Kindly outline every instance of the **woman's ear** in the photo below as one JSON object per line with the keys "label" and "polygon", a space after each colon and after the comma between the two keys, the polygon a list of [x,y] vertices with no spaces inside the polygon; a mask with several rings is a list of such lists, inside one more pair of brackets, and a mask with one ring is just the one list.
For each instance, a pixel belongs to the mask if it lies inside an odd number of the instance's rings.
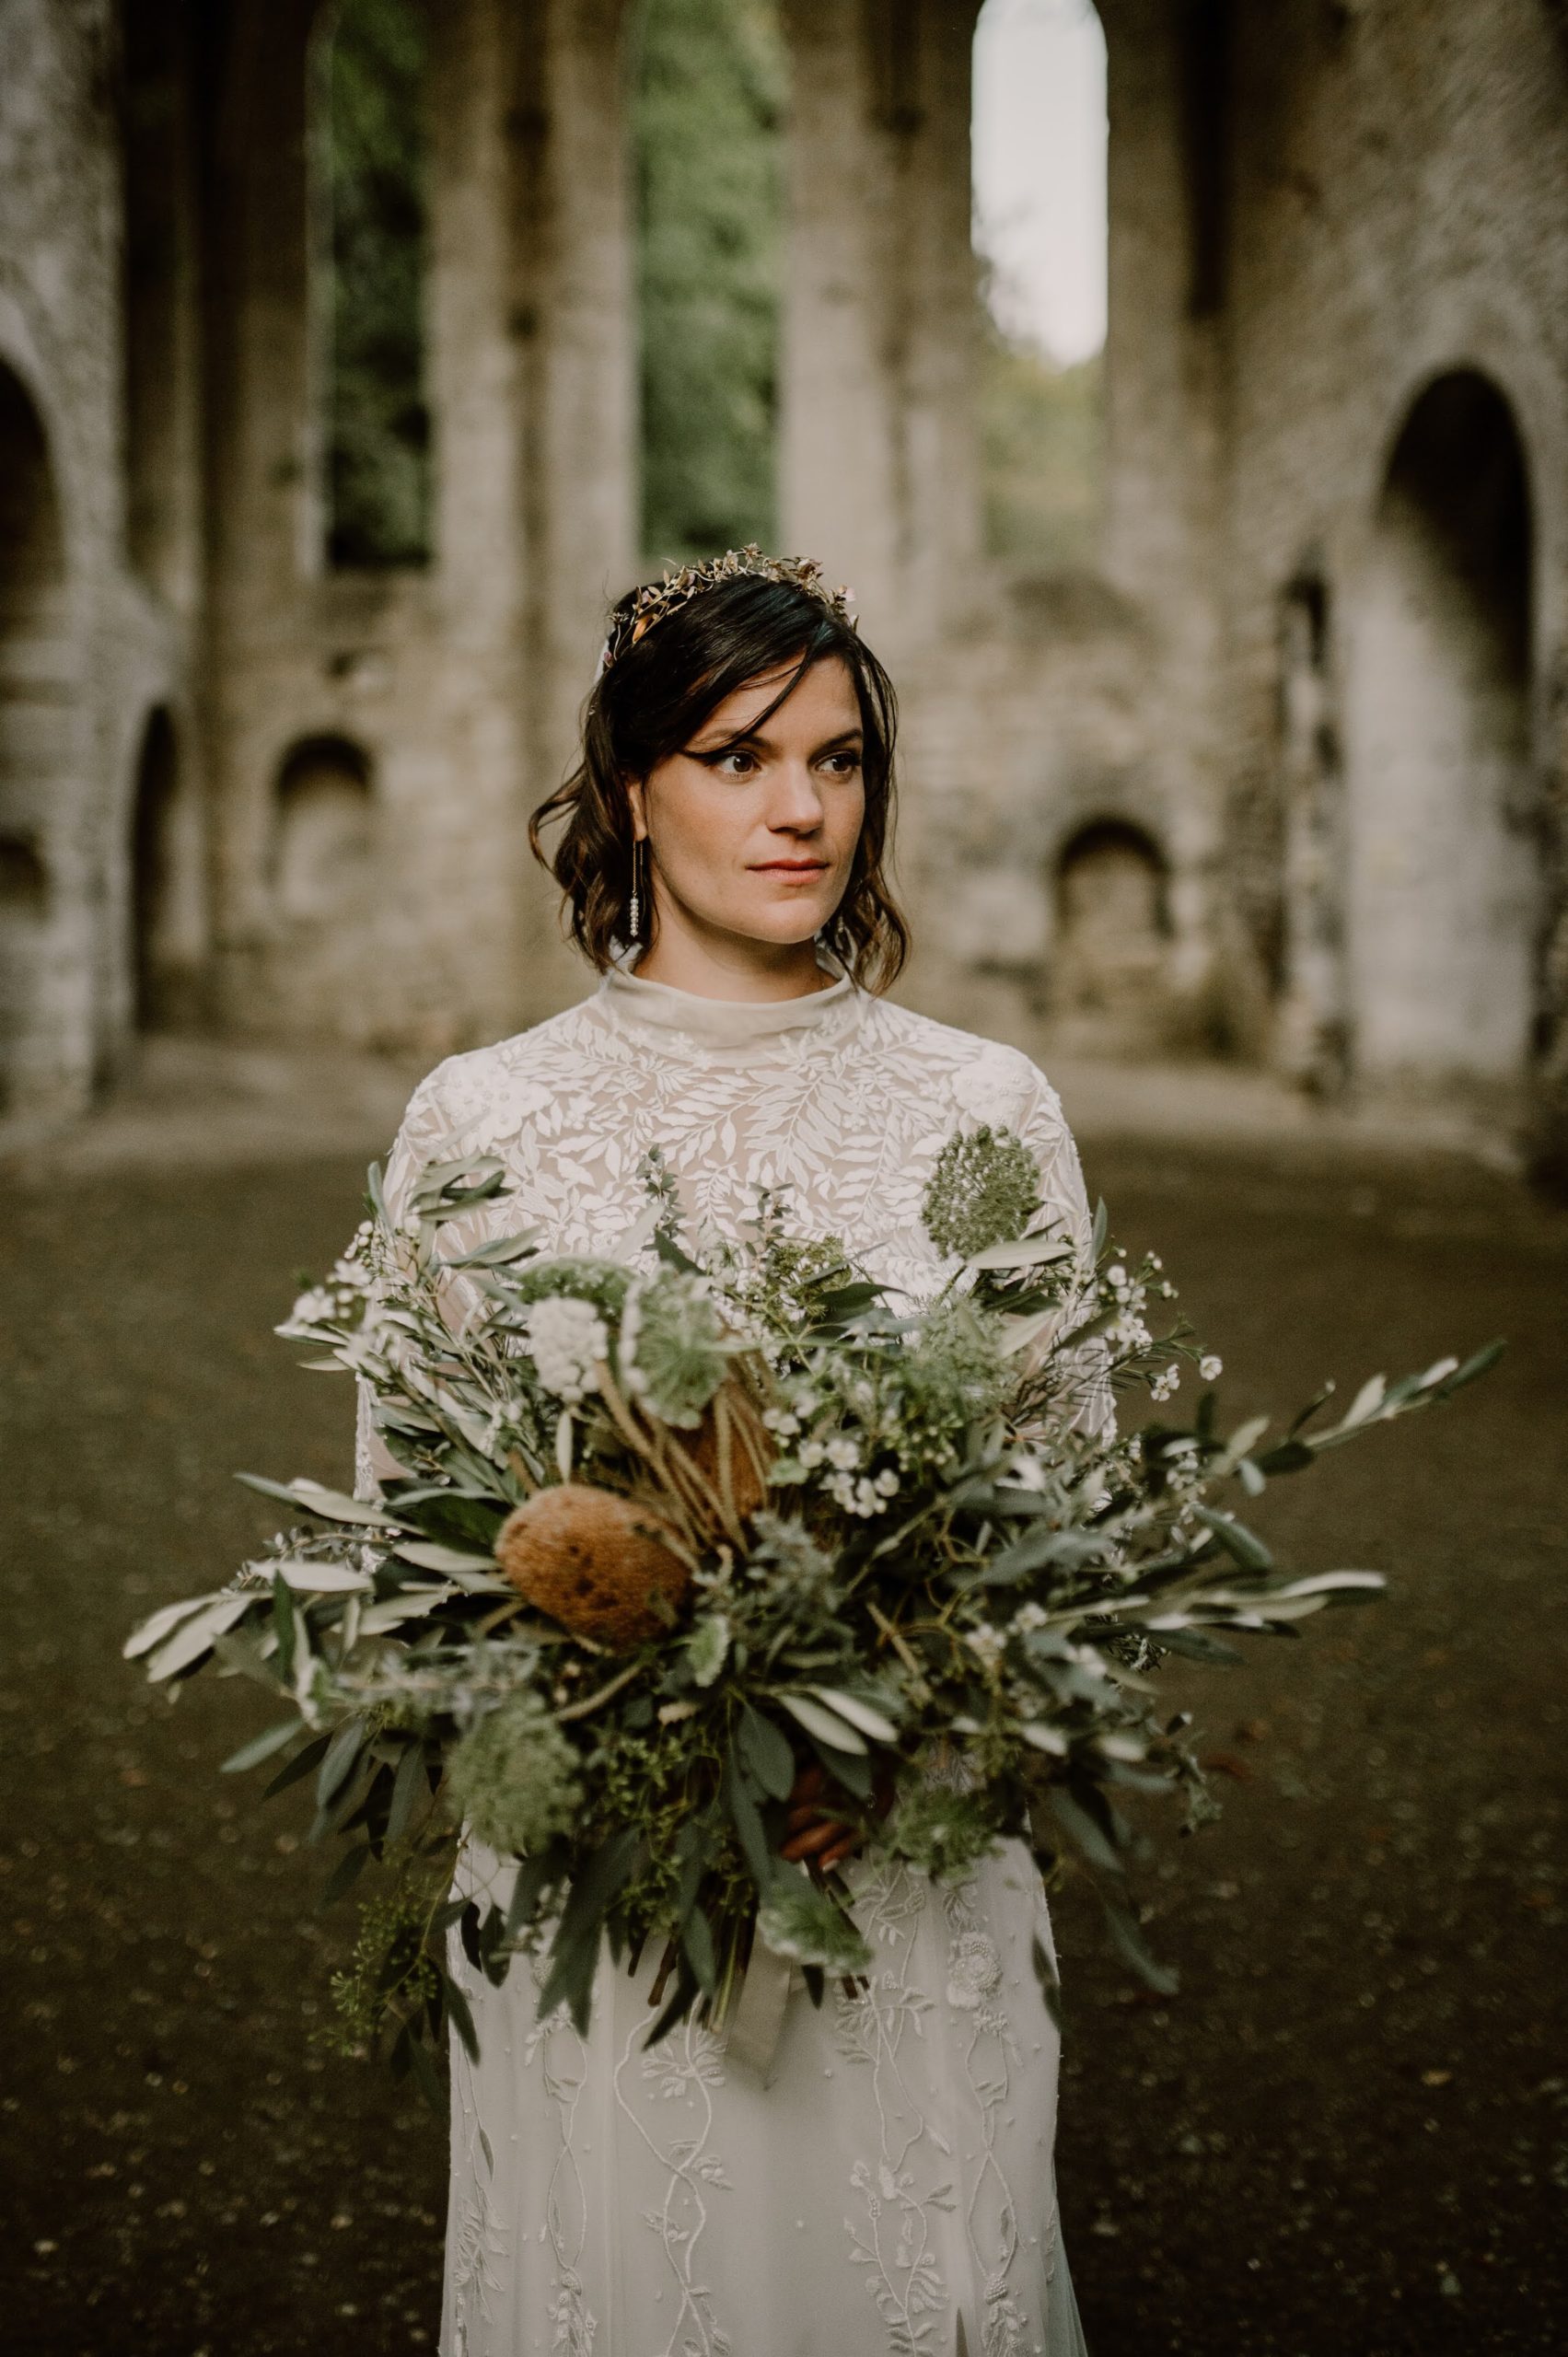
{"label": "woman's ear", "polygon": [[638,779],[629,779],[624,783],[631,814],[633,841],[645,841],[648,832],[645,813],[645,781]]}

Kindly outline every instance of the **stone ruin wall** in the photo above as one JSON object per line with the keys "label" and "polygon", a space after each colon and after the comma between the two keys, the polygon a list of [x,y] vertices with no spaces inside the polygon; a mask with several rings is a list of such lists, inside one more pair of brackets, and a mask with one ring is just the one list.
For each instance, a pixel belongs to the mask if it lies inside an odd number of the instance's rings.
{"label": "stone ruin wall", "polygon": [[[1568,948],[1552,937],[1563,752],[1568,259],[1568,46],[1545,0],[1106,0],[1112,145],[1108,505],[1100,565],[1086,575],[1018,579],[980,554],[969,222],[968,65],[973,6],[905,17],[882,0],[784,0],[795,79],[781,433],[782,536],[848,578],[905,694],[907,759],[901,872],[922,940],[906,994],[949,1018],[1048,1047],[1240,1051],[1332,1089],[1376,1038],[1384,1084],[1486,1085],[1513,1108],[1520,1074],[1480,1069],[1524,1010],[1543,1067],[1568,1062],[1550,1020]],[[332,574],[322,563],[303,61],[311,0],[187,12],[170,0],[0,0],[9,69],[0,111],[0,417],[6,438],[0,770],[0,983],[12,1110],[78,1104],[117,1063],[142,1013],[269,1032],[326,1032],[424,1056],[528,1022],[581,990],[522,841],[526,810],[562,772],[605,599],[634,575],[633,356],[620,0],[449,0],[436,44],[428,353],[437,441],[436,562],[418,574]],[[1408,518],[1407,480],[1441,508],[1443,454],[1395,465],[1402,424],[1429,380],[1462,371],[1497,389],[1523,454],[1530,502],[1525,676],[1499,691],[1483,582],[1429,577],[1453,518]],[[1423,992],[1423,937],[1473,922],[1510,1006],[1453,1005],[1474,1070],[1400,1022]],[[1463,769],[1480,745],[1484,793],[1443,789],[1436,879],[1421,883],[1422,772]],[[1421,656],[1436,680],[1476,673],[1469,706],[1434,736]],[[134,905],[137,793],[156,821],[157,906]],[[1458,617],[1422,652],[1423,603]],[[1378,731],[1431,737],[1392,764]]]}

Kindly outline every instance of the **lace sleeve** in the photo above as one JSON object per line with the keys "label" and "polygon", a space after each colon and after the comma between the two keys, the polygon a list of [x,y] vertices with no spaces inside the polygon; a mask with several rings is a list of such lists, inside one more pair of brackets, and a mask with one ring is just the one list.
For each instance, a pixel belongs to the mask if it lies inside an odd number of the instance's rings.
{"label": "lace sleeve", "polygon": [[[442,1068],[438,1067],[418,1087],[412,1097],[384,1167],[383,1192],[389,1218],[395,1225],[402,1218],[411,1180],[424,1164],[437,1155],[449,1129],[437,1085]],[[379,1496],[381,1481],[401,1470],[373,1429],[370,1387],[361,1378],[356,1383],[354,1497],[372,1502]]]}
{"label": "lace sleeve", "polygon": [[[1057,1095],[1043,1074],[1037,1074],[1034,1100],[1022,1124],[1022,1134],[1038,1157],[1045,1209],[1062,1222],[1075,1247],[1079,1264],[1078,1305],[1085,1301],[1093,1272],[1091,1262],[1093,1226],[1078,1152]],[[1109,1352],[1103,1341],[1096,1339],[1072,1353],[1071,1389],[1077,1401],[1072,1427],[1108,1444],[1116,1437],[1115,1402],[1108,1374]],[[1069,1324],[1084,1314],[1080,1306],[1067,1311]]]}

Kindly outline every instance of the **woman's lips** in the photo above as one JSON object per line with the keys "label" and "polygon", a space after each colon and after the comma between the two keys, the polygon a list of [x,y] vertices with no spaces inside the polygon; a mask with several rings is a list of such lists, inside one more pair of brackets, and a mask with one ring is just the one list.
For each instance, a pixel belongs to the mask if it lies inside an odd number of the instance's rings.
{"label": "woman's lips", "polygon": [[753,864],[753,872],[806,879],[826,873],[830,864],[824,861],[778,861]]}

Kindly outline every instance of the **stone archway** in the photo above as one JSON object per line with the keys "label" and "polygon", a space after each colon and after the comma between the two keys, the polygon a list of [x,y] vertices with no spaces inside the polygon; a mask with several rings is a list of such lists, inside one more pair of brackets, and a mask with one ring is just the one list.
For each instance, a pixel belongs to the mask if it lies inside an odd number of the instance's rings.
{"label": "stone archway", "polygon": [[285,753],[276,775],[267,868],[272,914],[272,947],[266,964],[269,1027],[296,1035],[365,1038],[377,1028],[377,800],[373,762],[364,748],[345,737],[320,734],[298,741]]}
{"label": "stone archway", "polygon": [[56,880],[51,874],[50,843],[70,773],[74,706],[72,655],[66,627],[64,541],[52,466],[43,424],[21,379],[0,363],[0,1110],[21,1109],[52,1095],[59,1059],[52,1033],[52,950]]}
{"label": "stone archway", "polygon": [[1127,1053],[1158,1045],[1170,1018],[1170,923],[1167,862],[1153,837],[1132,821],[1105,818],[1089,822],[1071,836],[1059,853],[1055,873],[1055,925],[1050,997],[1057,1037],[1068,1051]]}
{"label": "stone archway", "polygon": [[276,911],[285,925],[313,927],[339,921],[350,912],[360,897],[370,860],[373,816],[371,766],[363,749],[343,737],[329,737],[303,740],[287,754],[278,776],[272,868]]}
{"label": "stone archway", "polygon": [[184,776],[175,728],[168,709],[160,704],[150,714],[142,738],[131,828],[132,952],[132,1013],[134,1028],[145,1032],[191,1021],[199,1012],[200,967],[203,949],[201,888],[202,849],[196,804]]}
{"label": "stone archway", "polygon": [[1497,388],[1476,371],[1458,370],[1435,378],[1412,405],[1397,440],[1376,515],[1373,550],[1349,649],[1347,709],[1350,970],[1354,1067],[1361,1076],[1428,1087],[1458,1083],[1516,1086],[1527,1072],[1532,1024],[1536,880],[1529,837],[1531,521],[1526,460],[1511,409]]}

